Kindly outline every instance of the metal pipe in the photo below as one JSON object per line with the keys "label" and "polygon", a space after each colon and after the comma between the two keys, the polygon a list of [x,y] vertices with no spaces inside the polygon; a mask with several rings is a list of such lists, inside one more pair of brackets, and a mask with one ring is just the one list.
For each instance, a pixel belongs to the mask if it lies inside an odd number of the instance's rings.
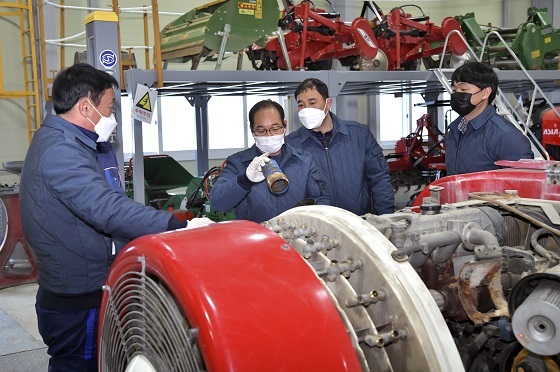
{"label": "metal pipe", "polygon": [[547,259],[552,263],[558,263],[559,259],[557,254],[548,250],[544,247],[538,243],[538,239],[542,236],[546,234],[551,234],[547,229],[542,228],[535,231],[531,236],[531,245],[536,252]]}
{"label": "metal pipe", "polygon": [[416,235],[408,238],[402,249],[397,250],[392,252],[393,259],[402,260],[408,256],[409,263],[414,267],[418,267],[422,266],[435,248],[444,247],[444,250],[451,249],[456,249],[456,247],[461,241],[461,235],[456,231],[443,231],[420,236]]}
{"label": "metal pipe", "polygon": [[278,38],[285,61],[287,70],[292,70],[291,61],[290,61],[285,41],[283,30],[279,27],[278,26],[278,30],[273,34],[276,34]]}
{"label": "metal pipe", "polygon": [[440,292],[436,290],[430,289],[429,291],[437,305],[440,311],[442,311],[445,309],[446,301],[445,296]]}
{"label": "metal pipe", "polygon": [[508,48],[505,46],[489,46],[488,49],[489,53],[504,53],[508,51]]}
{"label": "metal pipe", "polygon": [[231,25],[227,23],[226,23],[222,32],[218,32],[217,34],[222,37],[219,51],[218,52],[218,59],[216,65],[215,70],[220,70],[221,68],[222,63],[226,45],[227,43],[231,29]]}
{"label": "metal pipe", "polygon": [[[495,235],[487,231],[480,229],[476,228],[472,228],[472,224],[467,224],[463,232],[463,236],[464,240],[472,244],[476,245],[495,246],[499,247],[499,243]],[[468,251],[468,247],[463,243],[464,248]]]}

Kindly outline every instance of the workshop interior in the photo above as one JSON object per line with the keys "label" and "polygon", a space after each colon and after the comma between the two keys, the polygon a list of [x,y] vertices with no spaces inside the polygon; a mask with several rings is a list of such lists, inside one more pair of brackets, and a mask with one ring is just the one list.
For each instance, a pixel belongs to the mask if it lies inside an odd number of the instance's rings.
{"label": "workshop interior", "polygon": [[[0,370],[26,372],[46,369],[48,353],[38,334],[34,304],[38,273],[37,258],[23,231],[19,201],[20,177],[29,145],[45,116],[54,112],[51,93],[56,73],[76,63],[87,63],[117,79],[114,113],[118,125],[111,136],[126,197],[153,208],[170,212],[181,222],[207,216],[214,224],[136,238],[117,255],[104,286],[97,344],[100,371],[539,371],[560,371],[560,3],[553,0],[420,1],[276,0],[152,0],[141,5],[133,0],[44,1],[8,0],[0,4],[0,129],[0,325]],[[279,103],[285,110],[288,134],[301,127],[294,90],[310,76],[327,83],[335,115],[367,125],[383,149],[395,197],[395,213],[357,215],[337,207],[304,203],[261,223],[238,219],[233,211],[216,210],[208,196],[221,175],[227,157],[254,144],[247,116],[252,105],[265,98]],[[528,138],[535,159],[497,162],[501,169],[447,176],[445,138],[457,114],[450,108],[453,70],[474,60],[491,66],[501,81],[493,106]],[[287,186],[289,181],[279,168],[265,172],[270,188]]]}

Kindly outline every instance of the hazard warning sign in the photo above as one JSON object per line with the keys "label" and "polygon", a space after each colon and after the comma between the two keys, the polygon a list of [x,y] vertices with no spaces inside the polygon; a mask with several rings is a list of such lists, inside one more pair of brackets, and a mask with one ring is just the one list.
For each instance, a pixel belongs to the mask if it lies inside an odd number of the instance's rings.
{"label": "hazard warning sign", "polygon": [[145,93],[144,95],[139,101],[136,105],[138,107],[143,108],[143,109],[152,112],[149,97],[149,93]]}
{"label": "hazard warning sign", "polygon": [[138,83],[134,101],[134,105],[131,114],[132,118],[148,123],[151,123],[153,118],[153,111],[155,100],[157,95],[156,91],[151,90],[147,87]]}

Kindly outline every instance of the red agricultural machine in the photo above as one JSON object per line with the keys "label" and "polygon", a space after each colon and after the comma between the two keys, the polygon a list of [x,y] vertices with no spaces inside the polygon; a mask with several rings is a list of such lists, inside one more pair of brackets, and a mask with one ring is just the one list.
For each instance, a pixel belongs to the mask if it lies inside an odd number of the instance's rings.
{"label": "red agricultural machine", "polygon": [[[426,58],[442,54],[446,37],[450,34],[447,51],[456,56],[461,56],[468,50],[461,37],[463,33],[459,23],[452,17],[445,17],[440,27],[431,22],[429,16],[423,13],[422,9],[415,5],[405,5],[391,9],[389,13],[384,15],[381,9],[372,1],[365,1],[360,15],[364,17],[369,8],[375,15],[372,25],[379,51],[375,59],[378,63],[370,67],[376,70],[415,70],[419,61]],[[413,15],[404,10],[408,8],[414,8],[420,11],[421,15]],[[361,62],[361,69],[365,69],[363,65],[364,61]]]}
{"label": "red agricultural machine", "polygon": [[[533,115],[531,117],[531,129],[537,138],[553,160],[560,160],[560,118],[557,114],[544,100],[540,100],[535,106]],[[556,106],[557,110],[560,110],[560,107]]]}
{"label": "red agricultural machine", "polygon": [[[305,69],[330,69],[332,60],[353,57],[361,57],[372,59],[376,56],[378,48],[370,23],[366,19],[361,17],[354,19],[350,26],[342,21],[339,14],[333,12],[329,13],[314,7],[310,1],[304,1],[297,5],[290,1],[284,1],[285,9],[285,15],[279,22],[279,26],[284,32],[267,42],[265,48],[256,50],[249,49],[248,54],[255,68],[268,70]],[[256,63],[257,59],[262,62],[259,67]]]}
{"label": "red agricultural machine", "polygon": [[[314,8],[310,1],[304,1],[296,5],[285,0],[285,14],[279,25],[286,33],[268,41],[264,49],[256,50],[250,49],[248,53],[256,69],[329,69],[333,59],[338,59],[342,64],[357,70],[385,70],[416,69],[417,61],[443,52],[443,43],[447,35],[455,31],[450,37],[448,50],[455,55],[463,55],[467,48],[461,38],[462,33],[459,23],[452,17],[445,18],[440,26],[433,25],[426,14],[416,17],[405,12],[403,7],[394,8],[386,16],[373,1],[365,1],[361,15],[348,25],[340,19],[340,15],[334,12],[328,13],[321,9]],[[368,8],[377,15],[373,21],[367,21],[365,17]],[[256,60],[262,60],[261,65],[257,66]]]}
{"label": "red agricultural machine", "polygon": [[444,135],[432,120],[430,115],[426,114],[417,120],[417,126],[415,131],[407,136],[397,141],[394,152],[386,155],[391,174],[391,179],[395,190],[403,186],[407,187],[408,191],[413,185],[418,188],[431,182],[444,167],[445,163],[445,155],[443,143]]}

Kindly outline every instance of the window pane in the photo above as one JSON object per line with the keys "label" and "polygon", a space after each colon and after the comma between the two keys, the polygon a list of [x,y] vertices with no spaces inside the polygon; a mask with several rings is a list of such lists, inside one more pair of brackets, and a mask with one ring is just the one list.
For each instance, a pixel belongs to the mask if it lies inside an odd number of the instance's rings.
{"label": "window pane", "polygon": [[243,117],[243,97],[226,97],[214,96],[208,102],[209,139],[209,149],[216,149],[239,148],[244,148],[244,129],[245,121]]}
{"label": "window pane", "polygon": [[[445,126],[449,126],[451,122],[458,118],[459,116],[458,114],[449,107],[445,107],[445,113],[444,111],[445,119]],[[450,101],[450,94],[444,91],[442,99],[445,100]],[[447,129],[444,131],[447,132]]]}
{"label": "window pane", "polygon": [[407,121],[407,116],[405,112],[403,112],[403,98],[392,96],[394,95],[383,94],[379,96],[380,123],[379,130],[380,134],[378,140],[382,142],[389,141],[395,141],[409,134],[408,131],[404,132],[403,124]]}
{"label": "window pane", "polygon": [[165,97],[161,97],[162,115],[162,127],[163,151],[175,151],[196,150],[196,120],[194,107],[183,97]]}
{"label": "window pane", "polygon": [[[131,110],[132,100],[127,96],[121,96],[121,101],[123,140],[123,152],[130,155],[133,151],[133,136]],[[146,154],[158,154],[158,133],[156,124],[152,124],[142,123],[143,152]],[[157,123],[157,106],[154,110],[154,123]]]}
{"label": "window pane", "polygon": [[418,104],[424,104],[425,102],[421,94],[411,94],[411,101],[412,99],[411,106],[412,115],[411,118],[411,129],[412,127],[414,131],[415,129],[417,120],[421,118],[423,115],[427,114],[427,107],[425,106],[415,106]]}

